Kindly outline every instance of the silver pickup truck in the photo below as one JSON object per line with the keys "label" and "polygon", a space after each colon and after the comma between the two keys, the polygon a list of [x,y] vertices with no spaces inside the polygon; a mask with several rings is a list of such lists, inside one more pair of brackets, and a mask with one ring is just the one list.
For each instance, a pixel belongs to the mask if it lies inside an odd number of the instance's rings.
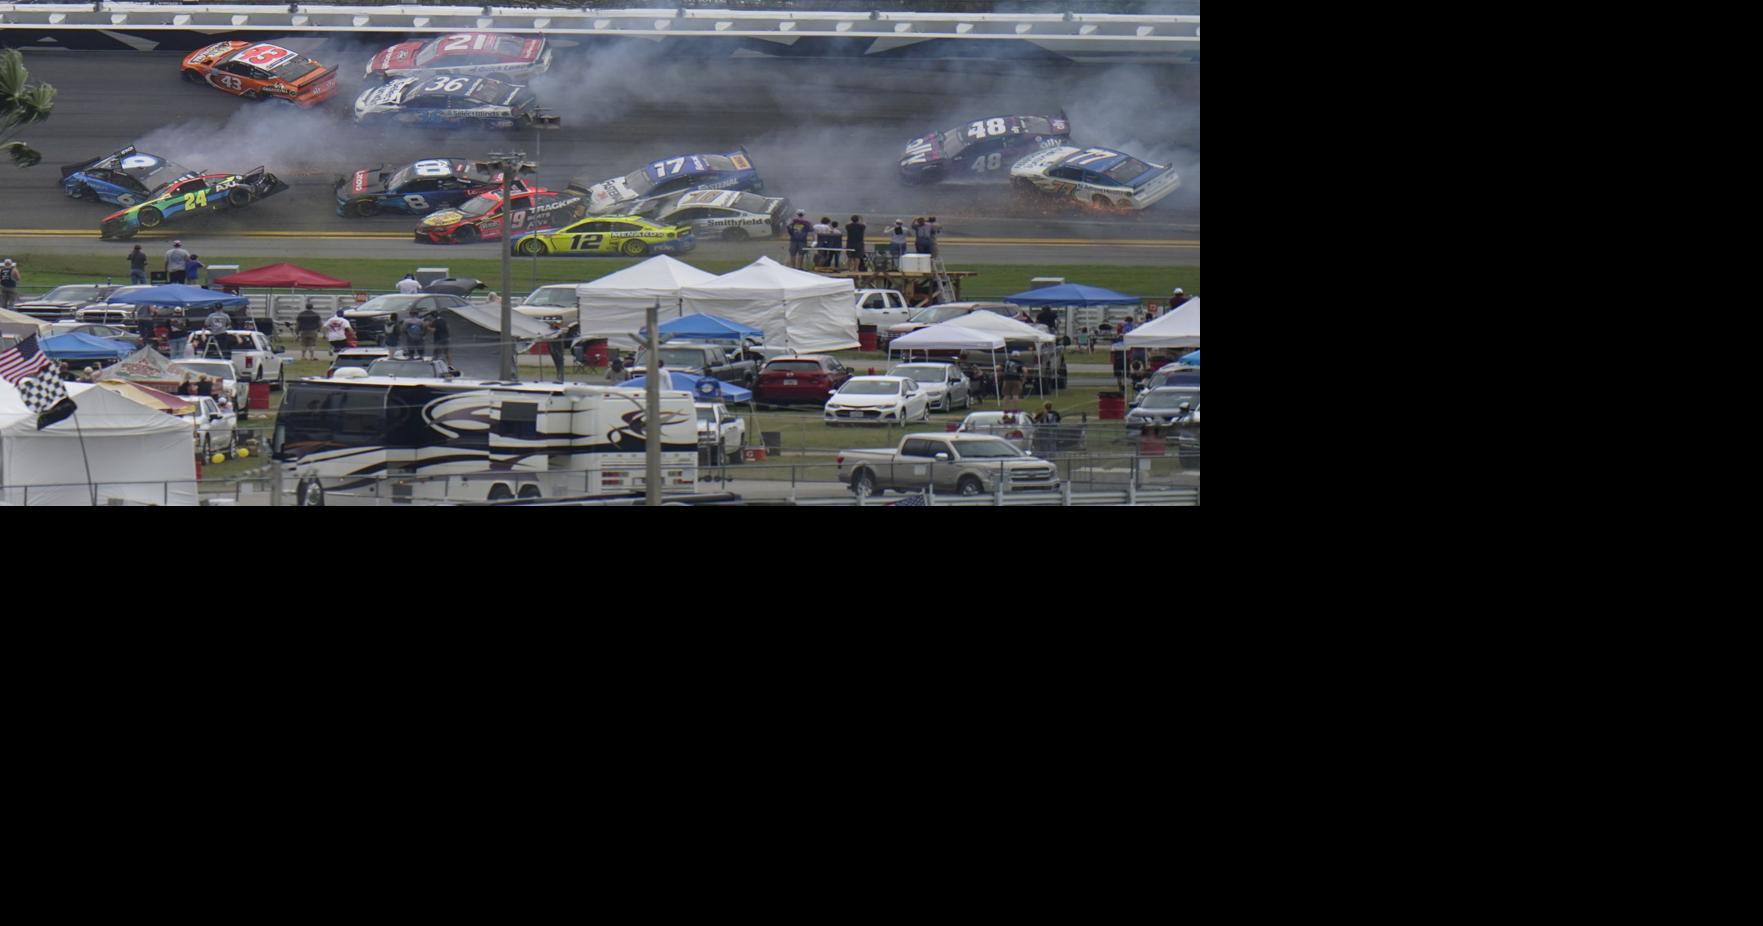
{"label": "silver pickup truck", "polygon": [[1006,491],[1026,489],[1058,489],[1061,485],[1055,465],[1025,453],[1003,439],[987,435],[937,432],[907,435],[898,449],[841,450],[837,458],[840,480],[850,485],[853,492],[863,496],[889,489],[918,491],[933,485],[936,491],[973,496],[992,492],[1001,478]]}

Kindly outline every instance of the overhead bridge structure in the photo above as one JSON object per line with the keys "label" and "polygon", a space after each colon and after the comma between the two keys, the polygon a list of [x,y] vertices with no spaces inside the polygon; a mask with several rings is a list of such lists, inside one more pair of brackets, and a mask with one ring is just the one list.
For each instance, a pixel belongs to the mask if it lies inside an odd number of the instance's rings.
{"label": "overhead bridge structure", "polygon": [[83,48],[190,50],[220,39],[306,34],[336,36],[347,33],[376,41],[387,35],[440,34],[463,31],[538,33],[588,42],[637,40],[666,43],[706,43],[698,53],[822,57],[894,56],[948,58],[1036,57],[1075,60],[1199,62],[1200,16],[1072,13],[946,13],[728,10],[724,9],[569,9],[480,6],[415,6],[282,5],[101,2],[95,3],[0,3],[0,44],[16,47],[43,45]]}

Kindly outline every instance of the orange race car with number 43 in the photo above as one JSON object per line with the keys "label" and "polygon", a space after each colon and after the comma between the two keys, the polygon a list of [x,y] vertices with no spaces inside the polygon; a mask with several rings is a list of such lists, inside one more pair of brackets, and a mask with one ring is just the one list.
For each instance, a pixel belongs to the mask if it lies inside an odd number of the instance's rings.
{"label": "orange race car with number 43", "polygon": [[335,96],[337,91],[336,70],[278,45],[243,41],[227,41],[214,44],[190,54],[182,63],[182,77],[193,83],[204,83],[247,100],[282,99],[303,107],[316,105]]}

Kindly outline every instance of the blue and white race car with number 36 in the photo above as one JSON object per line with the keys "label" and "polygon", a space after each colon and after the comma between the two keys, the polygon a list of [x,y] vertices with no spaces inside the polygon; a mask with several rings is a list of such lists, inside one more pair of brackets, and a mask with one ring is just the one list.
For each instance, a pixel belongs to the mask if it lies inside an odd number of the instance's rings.
{"label": "blue and white race car with number 36", "polygon": [[484,77],[458,76],[426,72],[420,76],[401,78],[363,92],[353,106],[357,123],[386,123],[433,127],[471,127],[506,129],[557,126],[559,118],[540,111],[534,94],[528,88]]}
{"label": "blue and white race car with number 36", "polygon": [[1143,209],[1160,200],[1180,186],[1180,177],[1172,167],[1155,165],[1111,149],[1062,146],[1033,154],[1017,162],[1011,169],[1012,182],[1021,192],[1071,198],[1081,203],[1107,209],[1118,208]]}

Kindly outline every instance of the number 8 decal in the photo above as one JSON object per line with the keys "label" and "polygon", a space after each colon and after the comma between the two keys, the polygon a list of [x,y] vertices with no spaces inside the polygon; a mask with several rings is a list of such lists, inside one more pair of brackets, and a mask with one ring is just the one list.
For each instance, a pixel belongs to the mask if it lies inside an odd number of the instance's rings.
{"label": "number 8 decal", "polygon": [[413,194],[403,196],[404,203],[411,209],[419,212],[426,211],[429,207],[424,196]]}
{"label": "number 8 decal", "polygon": [[416,175],[424,177],[435,177],[450,176],[452,171],[448,161],[435,159],[415,162],[413,168]]}

